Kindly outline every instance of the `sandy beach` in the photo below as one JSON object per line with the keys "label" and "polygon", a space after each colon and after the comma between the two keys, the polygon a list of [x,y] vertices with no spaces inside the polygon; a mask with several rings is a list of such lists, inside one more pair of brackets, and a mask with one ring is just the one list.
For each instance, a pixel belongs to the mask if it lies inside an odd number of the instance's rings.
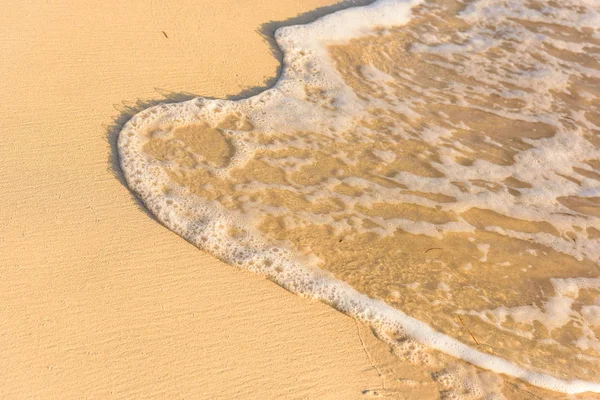
{"label": "sandy beach", "polygon": [[[335,0],[279,0],[275,8],[271,0],[237,1],[179,0],[176,4],[162,0],[126,3],[111,0],[96,4],[64,0],[7,1],[0,14],[0,93],[5,97],[0,106],[0,122],[4,137],[0,144],[0,220],[3,224],[0,235],[0,399],[236,398],[253,399],[282,398],[350,399],[378,398],[436,399],[444,396],[430,371],[393,355],[389,346],[375,337],[370,328],[318,301],[294,295],[268,279],[231,266],[197,249],[161,224],[128,189],[117,156],[117,137],[124,124],[135,114],[160,102],[179,102],[197,97],[237,99],[256,94],[274,84],[280,72],[281,56],[271,35],[281,26],[308,23],[325,14],[369,1],[339,2]],[[565,398],[506,378],[502,392],[508,398]]]}
{"label": "sandy beach", "polygon": [[269,84],[277,74],[278,62],[269,43],[258,32],[262,25],[295,17],[335,2],[322,0],[278,2],[277,8],[267,2],[179,1],[176,9],[163,1],[125,3],[113,1],[93,5],[80,2],[52,1],[5,2],[1,15],[1,91],[4,97],[0,114],[4,139],[1,143],[0,218],[3,223],[0,238],[0,354],[2,369],[0,396],[5,399],[44,398],[359,398],[363,390],[380,389],[382,380],[362,346],[381,347],[366,328],[324,305],[294,296],[269,281],[224,264],[198,250],[153,220],[136,202],[119,177],[112,145],[117,129],[144,103],[181,99],[173,94],[185,92],[212,97],[226,97]]}

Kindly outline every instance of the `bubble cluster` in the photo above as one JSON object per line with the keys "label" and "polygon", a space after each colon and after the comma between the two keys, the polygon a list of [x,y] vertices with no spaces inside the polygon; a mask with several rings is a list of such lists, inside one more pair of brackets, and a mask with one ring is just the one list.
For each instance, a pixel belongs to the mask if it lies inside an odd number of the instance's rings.
{"label": "bubble cluster", "polygon": [[[597,283],[600,246],[598,203],[600,196],[600,120],[598,11],[584,0],[540,8],[532,1],[483,0],[441,5],[416,1],[380,0],[368,6],[343,10],[306,25],[278,29],[275,37],[284,54],[283,74],[274,87],[254,97],[235,101],[204,99],[154,106],[137,114],[124,126],[119,137],[119,156],[129,186],[162,223],[196,246],[233,265],[267,276],[291,292],[319,300],[372,326],[397,355],[417,364],[435,365],[430,352],[433,348],[482,368],[512,376],[541,387],[568,393],[600,391],[599,374],[590,367],[600,362],[600,287]],[[443,398],[494,398],[501,389],[492,375],[459,367],[445,369],[434,377],[444,388]],[[547,363],[552,357],[570,357],[569,367]]]}

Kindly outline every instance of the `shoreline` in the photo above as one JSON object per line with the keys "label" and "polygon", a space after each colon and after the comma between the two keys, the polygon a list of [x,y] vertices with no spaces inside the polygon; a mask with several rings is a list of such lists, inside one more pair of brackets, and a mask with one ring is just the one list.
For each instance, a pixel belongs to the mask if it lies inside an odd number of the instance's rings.
{"label": "shoreline", "polygon": [[[486,353],[435,330],[426,324],[380,301],[372,299],[352,288],[340,280],[311,277],[311,268],[294,264],[271,266],[264,268],[254,267],[262,262],[251,258],[250,266],[242,265],[242,269],[257,270],[290,291],[316,299],[326,304],[330,303],[337,304],[334,308],[370,326],[384,336],[383,330],[407,333],[410,337],[432,349],[445,353],[479,368],[523,380],[540,388],[571,394],[578,394],[590,391],[600,391],[600,387],[596,382],[564,379],[523,367],[506,359]],[[192,124],[205,109],[227,109],[227,102],[211,98],[199,97],[181,103],[147,108],[134,116],[123,128],[120,134],[119,151],[123,160],[122,168],[128,172],[129,187],[142,198],[154,215],[173,231],[202,250],[207,250],[233,265],[242,263],[229,255],[233,250],[221,250],[232,247],[234,252],[243,252],[247,245],[253,253],[261,253],[261,245],[238,244],[210,228],[188,231],[186,227],[195,219],[204,220],[211,226],[222,220],[226,227],[230,221],[228,215],[219,215],[220,211],[213,210],[210,214],[194,214],[193,208],[186,208],[190,200],[182,198],[175,194],[166,196],[157,189],[157,182],[169,182],[166,176],[156,175],[158,167],[144,156],[141,150],[146,137],[144,132],[149,125],[152,129],[169,131],[178,129],[179,124]],[[314,23],[311,27],[299,29],[297,38],[289,39],[291,29],[273,33],[281,40],[278,47],[290,58],[295,46],[308,50],[308,54],[318,54],[322,49],[318,42],[336,40],[339,36],[345,39],[353,34],[337,32],[334,28],[341,25],[342,13]],[[400,4],[397,9],[382,11],[375,8],[367,8],[377,15],[376,25],[383,19],[381,26],[401,24],[406,18],[405,13],[406,4]],[[289,81],[299,80],[304,83],[309,79],[296,72],[292,72],[294,63],[286,59],[287,63],[278,69],[287,71],[284,75],[280,74],[272,86],[277,87]],[[239,98],[236,103],[244,104],[263,95],[268,98],[268,88]],[[363,25],[371,25],[375,22],[362,22],[348,28],[350,32],[360,32]],[[202,238],[204,235],[218,237],[219,245]],[[334,32],[334,37],[322,36],[324,32]],[[326,82],[335,81],[337,77],[327,76]],[[312,290],[294,289],[307,287],[315,286]],[[334,69],[317,67],[317,71]],[[200,201],[196,208],[206,207]],[[292,278],[286,278],[290,269]],[[186,122],[179,122],[183,116]],[[232,106],[230,112],[237,110]],[[169,126],[164,129],[160,124]]]}
{"label": "shoreline", "polygon": [[[204,254],[148,217],[140,208],[112,170],[110,132],[123,121],[132,104],[125,99],[155,99],[156,103],[185,90],[224,98],[247,88],[264,86],[279,64],[256,30],[261,24],[292,18],[336,1],[312,0],[300,5],[292,1],[279,2],[276,11],[266,1],[237,5],[239,13],[232,17],[233,4],[182,2],[178,5],[190,16],[180,20],[166,13],[165,3],[154,2],[155,23],[146,5],[124,5],[113,1],[92,6],[60,1],[11,2],[3,7],[2,67],[4,78],[1,87],[6,98],[0,118],[8,136],[0,145],[3,169],[0,217],[7,223],[0,234],[0,299],[3,316],[0,329],[5,374],[0,390],[2,398],[163,397],[222,398],[279,398],[284,397],[361,398],[364,390],[381,389],[381,379],[365,353],[365,347],[382,347],[369,331],[329,307],[294,296],[268,280],[234,268]],[[202,20],[204,28],[192,42],[188,34],[198,31],[197,22]],[[213,12],[210,17],[199,15],[199,9]],[[167,33],[168,39],[156,30],[154,23]],[[226,63],[232,53],[238,54],[234,62]]]}

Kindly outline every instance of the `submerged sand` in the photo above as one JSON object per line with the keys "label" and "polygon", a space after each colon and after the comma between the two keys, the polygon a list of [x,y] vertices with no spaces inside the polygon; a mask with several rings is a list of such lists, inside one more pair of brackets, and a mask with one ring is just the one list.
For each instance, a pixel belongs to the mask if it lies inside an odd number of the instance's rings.
{"label": "submerged sand", "polygon": [[[474,9],[488,3],[473,2],[466,6],[457,3],[432,1],[417,10],[408,25],[401,4],[378,15],[397,15],[393,22],[366,22],[371,30],[348,42],[335,28],[350,25],[353,33],[360,21],[369,21],[373,7],[343,11],[310,25],[281,29],[276,36],[285,54],[285,72],[276,87],[252,98],[232,102],[201,99],[143,110],[125,126],[118,141],[121,160],[129,185],[163,223],[194,244],[232,264],[267,275],[291,291],[319,299],[374,326],[406,358],[432,364],[433,356],[419,357],[408,336],[485,368],[517,376],[544,387],[570,392],[600,389],[554,379],[597,381],[594,290],[598,287],[594,215],[572,203],[573,198],[595,204],[586,193],[597,189],[592,160],[598,157],[589,118],[594,119],[594,56],[579,49],[596,47],[590,32],[569,27],[572,21],[544,17],[545,23],[536,22],[537,11],[517,2],[511,8],[496,1],[495,15],[529,16],[526,23],[499,17],[490,28],[490,19]],[[407,333],[404,312],[463,342],[450,344],[426,337],[427,325]],[[488,356],[473,357],[477,350],[548,375],[540,379],[515,367],[504,368],[480,361]],[[485,389],[456,389],[447,384],[448,394],[479,398]],[[358,290],[353,292],[314,269],[325,270]],[[386,301],[387,310],[357,292]],[[341,37],[343,42],[325,49],[332,36]],[[432,367],[433,375],[448,374],[447,368]],[[564,93],[578,93],[574,98],[560,96]]]}

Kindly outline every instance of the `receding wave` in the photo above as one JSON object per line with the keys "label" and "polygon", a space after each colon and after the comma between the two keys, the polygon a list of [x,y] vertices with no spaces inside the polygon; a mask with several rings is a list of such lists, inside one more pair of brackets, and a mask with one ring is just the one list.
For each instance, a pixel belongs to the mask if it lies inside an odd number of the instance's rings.
{"label": "receding wave", "polygon": [[543,3],[530,0],[412,1],[380,0],[369,6],[344,10],[324,17],[308,25],[280,28],[275,37],[284,54],[283,74],[274,87],[254,97],[237,101],[199,99],[152,107],[136,115],[124,127],[118,140],[121,164],[128,183],[160,221],[192,243],[234,265],[265,274],[292,292],[319,299],[373,326],[400,356],[426,363],[420,344],[486,369],[516,377],[540,387],[568,393],[600,392],[600,79],[600,10],[594,0],[571,0]]}

